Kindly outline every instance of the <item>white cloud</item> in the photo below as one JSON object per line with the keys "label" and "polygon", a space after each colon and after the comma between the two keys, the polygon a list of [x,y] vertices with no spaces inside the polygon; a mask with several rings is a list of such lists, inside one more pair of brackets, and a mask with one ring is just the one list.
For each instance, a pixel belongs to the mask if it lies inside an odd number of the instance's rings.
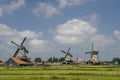
{"label": "white cloud", "polygon": [[64,44],[76,44],[90,42],[95,42],[97,45],[102,46],[106,46],[114,43],[114,40],[110,38],[106,37],[108,36],[102,35],[97,34],[97,28],[92,25],[91,24],[90,22],[81,20],[79,19],[72,19],[74,20],[70,20],[63,24],[57,26],[56,31],[55,29],[55,33],[54,40],[59,43]]}
{"label": "white cloud", "polygon": [[5,24],[0,24],[0,38],[1,36],[0,40],[4,41],[7,40],[8,41],[9,40],[13,40],[14,39],[19,41],[19,39],[22,39],[24,37],[28,37],[29,39],[40,38],[42,37],[43,33],[41,32],[30,31],[30,30],[19,31],[16,29],[10,27]]}
{"label": "white cloud", "polygon": [[30,49],[33,51],[31,52],[38,53],[48,52],[53,48],[50,47],[50,43],[48,41],[40,39],[31,39],[33,40],[29,41]]}
{"label": "white cloud", "polygon": [[39,6],[32,11],[37,15],[42,15],[40,14],[44,15],[49,18],[56,14],[59,14],[60,13],[58,9],[51,4],[43,3],[41,2],[37,5]]}
{"label": "white cloud", "polygon": [[120,31],[118,30],[116,30],[113,32],[116,37],[120,40]]}
{"label": "white cloud", "polygon": [[31,39],[35,38],[38,38],[44,34],[42,32],[38,32],[27,30],[26,30],[21,32],[18,34],[22,37],[27,36],[29,38],[33,38]]}
{"label": "white cloud", "polygon": [[59,4],[59,7],[62,8],[63,8],[75,5],[79,5],[87,1],[90,1],[88,0],[58,0]]}
{"label": "white cloud", "polygon": [[6,3],[0,4],[0,16],[4,15],[5,14],[10,14],[14,11],[19,9],[20,8],[25,4],[25,0],[16,0],[18,1],[14,0],[15,1],[11,1],[8,5],[7,3],[5,4]]}
{"label": "white cloud", "polygon": [[94,32],[95,34],[97,30],[95,29],[97,28],[95,28],[89,23],[88,22],[77,19],[73,19],[73,20],[68,21],[65,23],[61,25],[58,25],[56,31],[56,35],[54,37],[55,40],[60,43],[74,43],[72,44],[76,43],[80,43],[87,39],[87,37],[94,34]]}
{"label": "white cloud", "polygon": [[17,30],[16,29],[12,29],[8,26],[4,24],[0,24],[0,36],[6,37],[4,36],[8,37],[9,36],[15,36],[17,34]]}

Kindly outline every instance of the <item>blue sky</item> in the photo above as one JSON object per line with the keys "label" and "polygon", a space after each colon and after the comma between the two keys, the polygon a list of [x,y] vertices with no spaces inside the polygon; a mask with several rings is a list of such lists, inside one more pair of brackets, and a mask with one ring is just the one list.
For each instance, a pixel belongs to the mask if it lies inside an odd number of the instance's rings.
{"label": "blue sky", "polygon": [[13,55],[16,49],[16,47],[9,41],[13,40],[17,42],[18,44],[25,36],[28,38],[24,45],[27,47],[30,52],[28,55],[29,56],[33,59],[38,56],[42,58],[42,59],[46,59],[49,57],[62,57],[65,55],[60,52],[61,49],[67,50],[70,46],[71,48],[71,52],[73,56],[74,61],[78,55],[82,57],[83,61],[88,59],[90,55],[87,55],[83,52],[90,51],[91,49],[91,43],[93,42],[95,45],[95,49],[100,51],[99,55],[101,60],[112,60],[113,57],[120,57],[119,49],[120,47],[119,42],[120,44],[120,4],[120,0],[0,0],[0,60],[6,60]]}

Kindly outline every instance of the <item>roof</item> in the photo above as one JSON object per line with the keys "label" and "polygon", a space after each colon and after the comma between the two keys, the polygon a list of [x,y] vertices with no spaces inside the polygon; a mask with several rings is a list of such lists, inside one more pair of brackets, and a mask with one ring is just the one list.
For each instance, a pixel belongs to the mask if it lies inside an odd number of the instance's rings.
{"label": "roof", "polygon": [[0,60],[0,65],[4,65],[5,64],[1,61]]}
{"label": "roof", "polygon": [[30,62],[26,62],[19,59],[20,58],[12,57],[12,60],[19,64],[32,64]]}

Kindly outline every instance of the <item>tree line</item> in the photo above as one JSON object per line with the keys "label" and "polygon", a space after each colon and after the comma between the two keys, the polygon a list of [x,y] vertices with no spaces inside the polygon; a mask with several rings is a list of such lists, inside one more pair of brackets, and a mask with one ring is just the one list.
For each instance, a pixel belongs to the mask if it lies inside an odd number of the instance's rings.
{"label": "tree line", "polygon": [[[63,62],[64,61],[64,57],[61,58],[51,57],[47,59],[46,62],[54,63],[59,62]],[[34,62],[42,62],[42,59],[39,57],[38,57],[34,59]]]}

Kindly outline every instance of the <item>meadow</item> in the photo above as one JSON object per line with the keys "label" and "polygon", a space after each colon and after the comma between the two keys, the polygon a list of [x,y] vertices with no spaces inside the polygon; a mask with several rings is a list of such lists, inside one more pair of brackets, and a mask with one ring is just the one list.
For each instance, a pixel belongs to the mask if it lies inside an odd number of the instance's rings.
{"label": "meadow", "polygon": [[53,65],[51,66],[49,65],[45,66],[33,67],[0,67],[0,80],[120,80],[120,66],[109,66],[93,65],[55,65],[57,66]]}

